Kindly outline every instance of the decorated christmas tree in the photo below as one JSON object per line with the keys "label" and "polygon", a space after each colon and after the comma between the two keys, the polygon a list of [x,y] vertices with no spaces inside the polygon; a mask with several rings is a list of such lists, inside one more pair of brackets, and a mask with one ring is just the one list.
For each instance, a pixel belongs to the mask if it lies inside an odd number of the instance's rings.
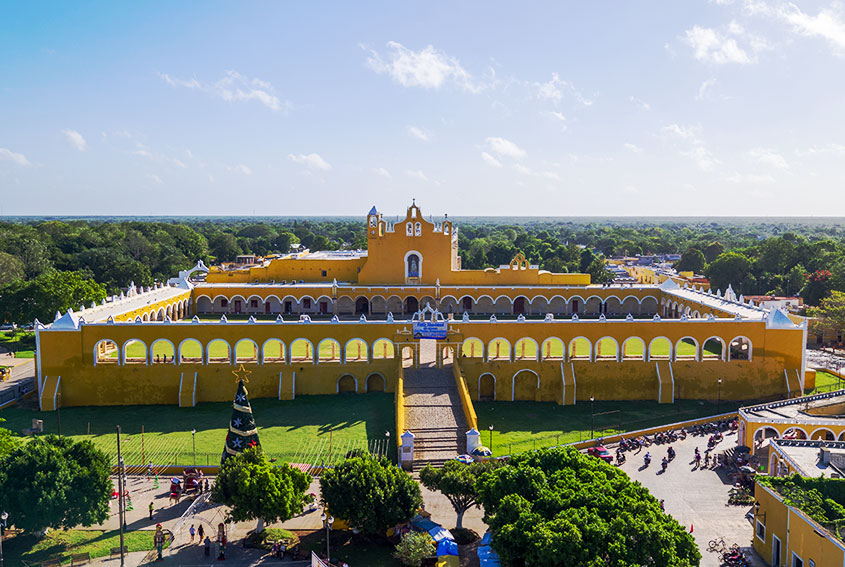
{"label": "decorated christmas tree", "polygon": [[233,404],[233,409],[228,432],[222,457],[221,464],[230,456],[239,454],[249,447],[260,444],[256,426],[248,398],[248,393],[244,382],[248,381],[246,377],[250,372],[241,365],[239,369],[232,372],[238,379],[238,385]]}

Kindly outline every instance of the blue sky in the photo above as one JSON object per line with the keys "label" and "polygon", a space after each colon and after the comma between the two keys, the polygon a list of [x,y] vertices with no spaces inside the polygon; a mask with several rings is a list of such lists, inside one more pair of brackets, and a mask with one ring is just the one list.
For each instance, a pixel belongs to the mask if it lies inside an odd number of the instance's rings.
{"label": "blue sky", "polygon": [[0,214],[191,214],[275,215],[364,214],[373,203],[388,214],[399,213],[414,196],[426,213],[465,215],[844,215],[845,200],[845,10],[841,2],[703,1],[695,2],[474,2],[444,3],[289,2],[3,3],[0,9]]}

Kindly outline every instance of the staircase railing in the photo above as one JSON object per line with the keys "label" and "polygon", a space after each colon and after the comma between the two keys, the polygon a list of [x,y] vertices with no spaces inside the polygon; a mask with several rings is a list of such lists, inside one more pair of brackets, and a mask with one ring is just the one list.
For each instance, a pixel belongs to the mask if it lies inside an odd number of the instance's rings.
{"label": "staircase railing", "polygon": [[467,385],[461,371],[457,359],[455,359],[452,365],[453,373],[467,423],[470,428],[478,431],[477,416],[469,394]]}

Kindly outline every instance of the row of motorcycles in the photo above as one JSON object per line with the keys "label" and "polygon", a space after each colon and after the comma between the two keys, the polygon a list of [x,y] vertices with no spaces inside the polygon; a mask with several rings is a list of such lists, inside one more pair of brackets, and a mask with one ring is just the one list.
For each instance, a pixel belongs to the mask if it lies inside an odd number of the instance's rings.
{"label": "row of motorcycles", "polygon": [[[663,472],[665,472],[667,468],[669,463],[677,456],[673,448],[670,445],[667,450],[667,455],[662,459],[661,464]],[[650,452],[646,452],[644,459],[644,464],[645,468],[649,467],[651,462],[651,457]]]}
{"label": "row of motorcycles", "polygon": [[623,451],[636,451],[642,448],[655,444],[663,444],[675,442],[686,438],[687,433],[683,428],[676,431],[657,432],[651,436],[645,435],[639,437],[628,439],[622,438],[619,443],[619,448]]}

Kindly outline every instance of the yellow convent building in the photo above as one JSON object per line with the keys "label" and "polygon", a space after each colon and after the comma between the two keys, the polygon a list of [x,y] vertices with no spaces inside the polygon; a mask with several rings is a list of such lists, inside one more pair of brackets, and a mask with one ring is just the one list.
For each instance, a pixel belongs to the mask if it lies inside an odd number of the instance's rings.
{"label": "yellow convent building", "polygon": [[49,411],[60,405],[176,404],[189,407],[202,402],[231,400],[232,366],[242,364],[251,371],[250,395],[290,400],[299,394],[331,394],[341,392],[395,391],[401,384],[402,368],[419,364],[420,340],[436,339],[436,365],[451,365],[464,392],[473,399],[553,401],[564,405],[590,399],[646,399],[669,403],[679,398],[744,399],[797,394],[812,386],[812,372],[805,380],[804,351],[807,330],[780,311],[762,309],[729,290],[715,292],[668,280],[658,285],[592,285],[588,274],[550,274],[518,256],[507,265],[481,270],[462,270],[456,228],[446,217],[441,223],[425,219],[419,206],[412,204],[402,220],[390,224],[374,207],[366,217],[367,250],[288,254],[267,258],[252,266],[206,268],[202,263],[153,288],[129,290],[100,304],[61,314],[49,325],[37,324],[37,378],[41,407]]}

